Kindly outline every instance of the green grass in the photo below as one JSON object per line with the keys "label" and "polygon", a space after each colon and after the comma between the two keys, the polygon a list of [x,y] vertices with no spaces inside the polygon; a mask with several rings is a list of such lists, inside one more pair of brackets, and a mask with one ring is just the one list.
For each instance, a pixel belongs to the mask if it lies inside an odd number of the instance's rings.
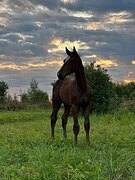
{"label": "green grass", "polygon": [[60,118],[62,113],[60,112],[56,126],[55,133],[55,141],[51,140],[50,135],[50,111],[35,111],[4,112],[0,112],[0,180],[18,180],[33,179],[37,180],[41,179],[52,180],[125,180],[135,180],[135,153],[134,149],[135,145],[135,114],[130,112],[118,112],[112,115],[110,114],[97,116],[93,115],[91,118],[91,147],[87,146],[85,139],[85,135],[82,117],[79,118],[80,126],[80,130],[78,138],[79,140],[77,145],[74,145],[72,128],[73,122],[72,118],[70,116],[67,127],[68,139],[63,141],[61,122]]}

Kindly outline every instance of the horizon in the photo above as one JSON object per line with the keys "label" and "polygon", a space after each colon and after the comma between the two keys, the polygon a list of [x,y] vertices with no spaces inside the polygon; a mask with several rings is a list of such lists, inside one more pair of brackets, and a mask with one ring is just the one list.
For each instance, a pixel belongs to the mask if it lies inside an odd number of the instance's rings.
{"label": "horizon", "polygon": [[66,45],[71,51],[74,45],[84,64],[90,63],[94,61],[98,64],[107,69],[112,78],[112,81],[117,82],[122,82],[126,83],[131,82],[135,82],[135,49],[134,51],[135,43],[135,1],[133,0],[122,1],[122,0],[114,2],[115,1],[102,0],[102,2],[95,0],[90,1],[88,0],[84,1],[78,0],[51,0],[53,1],[33,0],[2,0],[0,3],[0,81],[2,80],[9,84],[9,92],[12,94],[17,94],[20,90],[26,90],[33,78],[35,78],[39,84],[40,89],[46,91],[50,97],[52,88],[50,84],[57,79],[56,74],[63,63],[63,60],[66,56],[65,49]]}

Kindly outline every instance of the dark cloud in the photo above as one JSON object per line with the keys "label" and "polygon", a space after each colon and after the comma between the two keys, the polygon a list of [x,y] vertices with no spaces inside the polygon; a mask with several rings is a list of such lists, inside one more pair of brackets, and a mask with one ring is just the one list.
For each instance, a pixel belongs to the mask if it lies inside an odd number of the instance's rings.
{"label": "dark cloud", "polygon": [[[131,67],[131,63],[135,58],[135,53],[134,49],[135,45],[135,0],[129,0],[88,0],[84,1],[78,0],[72,2],[70,1],[65,3],[61,0],[12,0],[4,1],[4,0],[0,2],[4,8],[0,10],[0,63],[13,63],[18,66],[29,63],[43,63],[61,58],[65,56],[65,51],[49,52],[50,49],[57,48],[57,44],[52,43],[54,39],[61,39],[61,45],[66,41],[71,43],[71,44],[78,41],[82,43],[81,48],[78,50],[81,57],[89,56],[95,54],[99,57],[105,59],[115,59],[119,67],[110,69],[109,70],[115,80],[123,79],[129,71],[133,71],[133,64]],[[59,68],[59,66],[47,66],[44,68],[32,68],[28,70],[11,70],[8,66],[5,70],[0,69],[1,79],[7,80],[13,88],[16,87],[25,87],[33,77],[38,78],[44,88],[43,83],[44,81],[49,88],[49,83],[56,78],[56,72]],[[95,60],[94,58],[87,61]],[[88,48],[82,48],[86,46]]]}
{"label": "dark cloud", "polygon": [[7,2],[5,2],[13,11],[14,13],[19,12],[17,13],[22,13],[26,11],[27,12],[28,11],[29,12],[34,10],[34,5],[33,7],[32,2],[31,4],[29,0],[22,0],[24,1],[20,0],[7,0]]}
{"label": "dark cloud", "polygon": [[66,8],[78,11],[92,11],[98,13],[114,12],[125,11],[130,11],[134,12],[135,2],[134,0],[118,0],[120,1],[114,0],[99,0],[101,1],[97,0],[87,0],[83,1],[81,0],[77,0],[73,3],[63,3],[63,6],[67,7]]}
{"label": "dark cloud", "polygon": [[58,9],[60,5],[60,0],[53,0],[49,1],[43,0],[30,0],[30,2],[34,5],[42,5],[48,7],[50,9]]}

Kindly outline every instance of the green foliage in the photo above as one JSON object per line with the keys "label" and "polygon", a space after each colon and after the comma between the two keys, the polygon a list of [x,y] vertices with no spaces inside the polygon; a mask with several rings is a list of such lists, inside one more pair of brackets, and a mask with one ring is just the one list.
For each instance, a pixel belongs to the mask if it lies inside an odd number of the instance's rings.
{"label": "green foliage", "polygon": [[41,104],[46,102],[49,101],[49,98],[47,93],[39,89],[38,84],[38,82],[34,79],[33,78],[30,84],[30,86],[27,91],[28,92],[22,92],[20,93],[21,101],[25,103],[29,102],[30,103],[37,103],[35,104],[41,103]]}
{"label": "green foliage", "polygon": [[37,93],[35,92],[39,89],[38,85],[39,83],[33,78],[30,84],[30,87],[28,89],[28,95],[30,96],[35,93]]}
{"label": "green foliage", "polygon": [[107,70],[98,65],[99,66],[95,66],[95,63],[91,63],[91,64],[86,66],[85,69],[86,76],[88,80],[91,85],[93,90],[92,105],[93,111],[99,113],[104,113],[108,111],[109,110],[109,106],[111,101],[111,98],[113,94],[113,84],[112,84],[110,76],[107,74]]}
{"label": "green foliage", "polygon": [[0,102],[3,102],[4,101],[6,97],[7,91],[9,88],[7,83],[3,81],[0,81]]}
{"label": "green foliage", "polygon": [[29,101],[29,97],[28,93],[24,91],[25,92],[20,91],[20,99],[22,103],[28,103]]}
{"label": "green foliage", "polygon": [[121,83],[122,84],[118,83],[114,83],[113,86],[114,95],[111,99],[111,105],[112,109],[116,109],[115,110],[119,109],[123,109],[133,111],[135,112],[135,82],[132,82],[127,84]]}
{"label": "green foliage", "polygon": [[116,93],[118,97],[126,99],[134,99],[135,97],[135,82],[130,82],[132,83],[124,84],[117,84],[119,83],[114,84],[114,90]]}
{"label": "green foliage", "polygon": [[3,81],[0,82],[0,110],[3,111],[7,111],[5,110],[12,111],[24,109],[35,109],[51,107],[50,106],[49,98],[47,93],[39,89],[38,82],[34,79],[33,78],[30,84],[30,87],[25,91],[20,90],[19,97],[15,94],[14,97],[7,93],[8,85]]}
{"label": "green foliage", "polygon": [[42,91],[39,89],[37,90],[33,93],[32,93],[30,97],[30,101],[34,103],[45,103],[43,102],[48,101],[49,97],[48,99],[48,94],[47,93]]}
{"label": "green foliage", "polygon": [[55,140],[51,140],[50,133],[50,116],[51,112],[49,110],[37,111],[32,111],[6,112],[1,112],[0,117],[0,124],[1,128],[0,133],[0,179],[17,179],[21,180],[28,179],[63,180],[69,180],[67,179],[77,180],[131,180],[135,179],[134,147],[135,131],[135,114],[128,111],[116,112],[115,114],[97,115],[93,115],[91,118],[91,148],[85,142],[85,133],[83,127],[83,120],[80,116],[79,120],[80,124],[79,140],[78,145],[74,145],[73,140],[73,132],[72,130],[73,122],[70,116],[67,126],[67,132],[68,136],[67,140],[63,140],[62,135],[62,130],[60,117],[59,116],[55,131]]}
{"label": "green foliage", "polygon": [[90,64],[85,67],[86,76],[89,82],[92,87],[93,91],[92,104],[93,111],[97,113],[103,113],[115,111],[123,108],[123,109],[135,111],[135,82],[127,83],[129,84],[119,83],[112,83],[110,75],[107,72],[107,70],[98,65],[96,67],[94,62]]}

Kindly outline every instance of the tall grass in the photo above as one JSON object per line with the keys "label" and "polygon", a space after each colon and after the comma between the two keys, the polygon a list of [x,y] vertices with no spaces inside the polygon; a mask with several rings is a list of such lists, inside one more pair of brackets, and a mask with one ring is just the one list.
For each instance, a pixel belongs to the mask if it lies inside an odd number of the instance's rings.
{"label": "tall grass", "polygon": [[135,165],[134,161],[135,133],[135,114],[132,112],[118,112],[114,114],[100,115],[101,116],[92,115],[91,120],[91,146],[89,147],[85,142],[85,134],[83,126],[83,120],[81,116],[79,120],[80,126],[79,141],[77,145],[74,145],[72,128],[73,122],[70,116],[67,127],[68,139],[63,141],[61,122],[61,112],[60,112],[56,126],[55,133],[55,140],[50,139],[50,111],[35,110],[37,111],[0,112],[0,179],[4,180],[7,179],[29,179],[64,180],[72,179],[70,180],[131,180],[135,179],[135,171],[134,173]]}

